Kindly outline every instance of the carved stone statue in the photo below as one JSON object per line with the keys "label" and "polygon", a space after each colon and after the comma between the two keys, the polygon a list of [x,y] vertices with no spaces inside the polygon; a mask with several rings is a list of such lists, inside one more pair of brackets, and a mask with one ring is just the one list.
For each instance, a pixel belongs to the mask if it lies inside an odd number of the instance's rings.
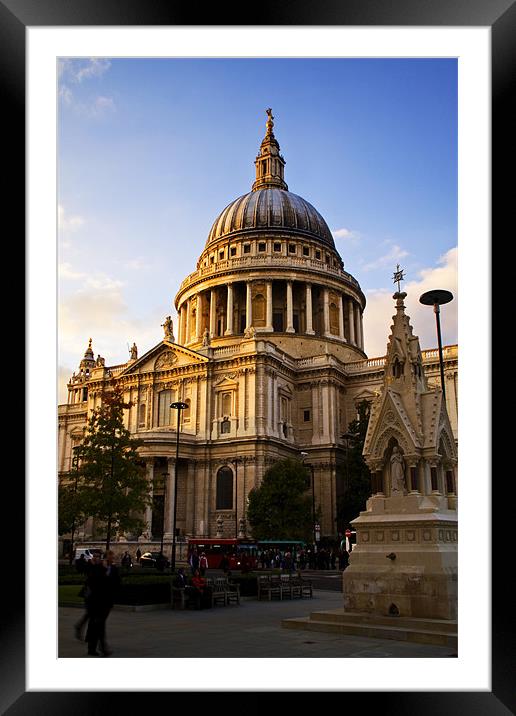
{"label": "carved stone statue", "polygon": [[172,338],[173,340],[173,322],[170,315],[166,317],[164,324],[161,324],[164,329],[165,337],[166,338],[168,339]]}
{"label": "carved stone statue", "polygon": [[99,353],[96,360],[96,366],[99,367],[103,367],[105,364],[105,360]]}
{"label": "carved stone statue", "polygon": [[398,447],[394,445],[390,461],[391,489],[391,495],[399,494],[403,495],[405,491],[405,464],[401,453]]}
{"label": "carved stone statue", "polygon": [[202,343],[203,347],[206,347],[210,345],[210,332],[207,328],[204,332],[203,337],[203,341]]}
{"label": "carved stone statue", "polygon": [[131,348],[130,347],[130,352],[131,360],[136,360],[138,357],[138,350],[136,345],[133,341],[133,344]]}

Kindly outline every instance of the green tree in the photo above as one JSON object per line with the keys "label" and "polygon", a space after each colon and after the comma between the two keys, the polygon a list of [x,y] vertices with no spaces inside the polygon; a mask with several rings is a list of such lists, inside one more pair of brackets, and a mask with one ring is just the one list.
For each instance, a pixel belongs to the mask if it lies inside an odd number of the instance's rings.
{"label": "green tree", "polygon": [[261,485],[250,491],[247,517],[255,539],[297,539],[310,540],[312,532],[312,507],[311,498],[307,493],[307,488],[310,483],[310,477],[308,471],[298,460],[283,460],[277,462],[265,472]]}
{"label": "green tree", "polygon": [[81,503],[80,495],[78,489],[79,477],[77,451],[74,447],[74,456],[72,462],[72,470],[62,477],[58,486],[58,532],[59,536],[69,533],[71,534],[71,540],[69,560],[71,564],[73,559],[74,545],[76,528],[86,520],[87,516],[84,512]]}
{"label": "green tree", "polygon": [[370,405],[368,401],[364,400],[357,406],[358,418],[350,422],[348,428],[348,433],[355,436],[348,439],[348,447],[344,465],[339,468],[339,476],[344,486],[344,490],[337,500],[337,523],[339,527],[339,531],[343,532],[350,524],[366,507],[366,500],[371,496],[371,478],[369,469],[362,455],[370,414]]}
{"label": "green tree", "polygon": [[103,393],[101,405],[93,410],[83,442],[77,449],[77,455],[79,460],[77,493],[79,506],[82,512],[103,522],[106,530],[106,550],[108,550],[114,530],[134,531],[143,528],[142,520],[134,514],[142,511],[149,502],[149,486],[137,450],[144,442],[134,439],[124,425],[123,420],[124,411],[130,407],[131,403],[125,403],[121,389],[117,388],[110,392]]}

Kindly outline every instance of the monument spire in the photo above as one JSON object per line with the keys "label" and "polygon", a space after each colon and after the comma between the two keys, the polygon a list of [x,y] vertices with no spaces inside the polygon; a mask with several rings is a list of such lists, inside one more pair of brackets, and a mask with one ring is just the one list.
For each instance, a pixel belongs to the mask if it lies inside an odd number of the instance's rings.
{"label": "monument spire", "polygon": [[272,109],[268,108],[266,111],[267,116],[265,136],[261,143],[260,151],[255,160],[256,172],[256,178],[252,187],[253,191],[269,188],[276,188],[288,190],[288,186],[284,180],[284,171],[285,161],[280,154],[280,147],[275,137],[273,130],[274,125]]}
{"label": "monument spire", "polygon": [[400,282],[405,279],[403,273],[398,264],[392,280],[397,284],[398,290],[393,294],[393,298],[396,302],[396,313],[394,317],[388,342],[384,378],[385,385],[395,387],[396,391],[418,394],[427,390],[426,379],[423,372],[421,351],[418,337],[413,335],[413,330],[410,324],[410,318],[406,315],[404,300],[408,296],[406,292],[400,290]]}

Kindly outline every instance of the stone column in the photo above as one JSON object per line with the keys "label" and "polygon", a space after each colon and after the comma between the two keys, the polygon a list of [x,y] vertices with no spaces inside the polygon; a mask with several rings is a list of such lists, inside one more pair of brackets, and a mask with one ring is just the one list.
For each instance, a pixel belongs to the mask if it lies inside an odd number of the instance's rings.
{"label": "stone column", "polygon": [[324,287],[323,302],[324,327],[323,334],[326,336],[330,336],[329,307],[329,289],[326,287]]}
{"label": "stone column", "polygon": [[344,313],[343,298],[342,293],[339,298],[339,335],[342,340],[345,340],[344,325]]}
{"label": "stone column", "polygon": [[266,281],[266,323],[265,330],[272,332],[273,330],[273,310],[272,287],[272,281]]}
{"label": "stone column", "polygon": [[349,342],[355,346],[354,316],[354,311],[353,300],[349,298],[348,305],[349,331]]}
{"label": "stone column", "polygon": [[362,335],[361,316],[361,312],[359,304],[356,304],[355,307],[356,332],[356,344],[359,348],[363,349],[362,340]]}
{"label": "stone column", "polygon": [[295,332],[293,325],[293,306],[292,285],[292,281],[286,281],[286,291],[287,317],[287,321],[286,332],[291,333]]}
{"label": "stone column", "polygon": [[246,330],[252,326],[252,284],[249,279],[246,283]]}
{"label": "stone column", "polygon": [[376,494],[380,494],[383,495],[385,494],[384,490],[383,477],[383,471],[384,470],[380,469],[376,471]]}
{"label": "stone column", "polygon": [[188,330],[189,332],[189,314],[190,310],[189,301],[187,301],[183,306],[184,315],[183,322],[184,323],[183,328],[183,345],[189,340]]}
{"label": "stone column", "polygon": [[[152,500],[153,492],[154,468],[154,461],[152,458],[145,461],[146,465],[146,478],[148,483],[150,487],[149,493]],[[148,538],[151,539],[152,535],[152,505],[150,504],[145,507],[144,519],[145,523],[145,530],[148,534]]]}
{"label": "stone column", "polygon": [[226,328],[225,335],[233,335],[233,286],[230,282],[227,286],[227,311],[226,322],[227,326]]}
{"label": "stone column", "polygon": [[311,284],[307,283],[306,286],[306,333],[310,335],[314,335],[315,331],[314,333],[312,322],[312,295]]}
{"label": "stone column", "polygon": [[210,293],[210,326],[209,324],[210,337],[213,338],[216,332],[216,290],[212,289]]}
{"label": "stone column", "polygon": [[431,494],[441,494],[439,483],[439,466],[437,460],[431,460],[430,465],[430,478]]}
{"label": "stone column", "polygon": [[182,323],[182,310],[179,306],[178,310],[176,322],[176,328],[177,342],[180,346],[181,345],[182,337],[181,339]]}
{"label": "stone column", "polygon": [[175,458],[167,458],[167,474],[168,472],[167,482],[165,490],[165,495],[164,538],[170,540],[172,536],[173,513],[174,507],[174,495],[175,463]]}
{"label": "stone column", "polygon": [[185,303],[186,318],[185,323],[185,330],[184,345],[186,345],[190,342],[191,330],[191,301],[189,298]]}
{"label": "stone column", "polygon": [[202,327],[201,323],[202,319],[202,294],[198,292],[197,296],[196,309],[196,339],[199,341],[202,337]]}
{"label": "stone column", "polygon": [[419,473],[417,461],[409,461],[408,472],[406,476],[407,485],[407,489],[409,493],[419,493]]}
{"label": "stone column", "polygon": [[196,492],[195,488],[196,482],[196,464],[194,460],[189,460],[187,467],[186,498],[186,531],[190,534],[195,534],[195,512]]}

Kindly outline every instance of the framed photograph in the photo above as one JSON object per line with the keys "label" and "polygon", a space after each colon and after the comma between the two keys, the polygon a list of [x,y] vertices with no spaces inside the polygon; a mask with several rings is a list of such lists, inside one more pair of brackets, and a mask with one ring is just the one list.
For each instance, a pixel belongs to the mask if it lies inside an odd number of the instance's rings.
{"label": "framed photograph", "polygon": [[[479,340],[478,325],[485,326],[485,336],[496,329],[488,271],[498,244],[490,236],[490,215],[500,230],[509,201],[509,186],[499,178],[512,152],[508,121],[516,12],[513,2],[392,2],[386,7],[374,2],[332,3],[316,9],[307,3],[262,8],[259,17],[241,19],[227,8],[206,11],[201,24],[189,9],[172,9],[165,3],[136,2],[121,10],[119,3],[44,3],[1,0],[0,13],[3,41],[0,48],[11,145],[27,147],[26,175],[14,172],[7,186],[6,205],[21,205],[25,181],[27,253],[27,479],[12,485],[17,521],[15,552],[26,553],[17,565],[2,674],[2,710],[9,714],[107,708],[120,693],[174,691],[341,692],[380,703],[383,712],[451,713],[459,709],[502,714],[515,707],[507,666],[512,658],[502,615],[508,613],[500,588],[491,595],[491,569],[495,585],[502,572],[499,555],[491,554],[491,488],[490,399],[489,371],[469,368],[473,363],[490,366],[489,340]],[[318,152],[306,138],[318,126],[317,111],[331,114],[331,92],[314,92],[318,83],[342,82],[341,70],[332,74],[336,62],[358,68],[380,62],[453,65],[455,69],[431,80],[452,76],[449,108],[457,101],[456,168],[443,171],[442,195],[456,196],[458,245],[441,263],[440,270],[458,271],[458,329],[461,370],[458,417],[461,500],[459,523],[459,650],[455,659],[298,658],[194,659],[184,658],[87,660],[62,657],[58,652],[56,529],[57,404],[68,401],[56,365],[66,352],[65,368],[73,367],[70,349],[88,312],[79,300],[69,301],[70,342],[64,347],[56,306],[67,290],[58,273],[58,263],[71,279],[80,264],[68,264],[56,236],[79,237],[85,218],[63,194],[58,180],[65,174],[76,194],[88,198],[88,187],[98,182],[116,199],[122,167],[107,177],[117,141],[142,155],[160,144],[145,141],[145,132],[153,132],[184,161],[188,161],[189,123],[196,124],[206,146],[195,167],[172,180],[191,189],[191,214],[187,221],[143,177],[136,177],[143,203],[170,213],[170,222],[177,222],[177,237],[187,234],[186,221],[200,224],[200,202],[222,209],[220,185],[233,181],[244,190],[239,135],[233,138],[239,160],[232,158],[231,117],[245,121],[245,102],[254,110],[253,94],[265,97],[263,63],[268,63],[272,97],[285,98],[287,122],[297,100],[308,134],[292,138],[292,146]],[[148,270],[148,291],[154,304],[138,316],[148,351],[160,340],[160,325],[146,329],[148,316],[163,310],[162,321],[167,325],[167,303],[189,271],[202,271],[190,250],[176,242],[169,270],[155,257],[136,253],[135,235],[153,231],[158,222],[137,226],[139,214],[128,203],[126,219],[115,240],[106,228],[107,213],[99,212],[94,238],[79,249],[92,291],[82,296],[95,312],[95,290],[104,302],[122,298],[107,268],[117,252],[135,283]],[[439,110],[426,104],[418,74],[407,69],[401,83],[365,72],[360,77],[369,94],[350,91],[349,105],[336,96],[334,126],[361,119],[351,103],[364,100],[372,112],[377,96],[387,97],[394,123],[405,100],[426,116],[430,136],[439,131]],[[346,242],[353,259],[343,268],[361,279],[360,270],[397,272],[410,257],[395,236],[379,237],[370,256],[360,243],[360,227],[339,225],[332,215],[332,232]],[[176,139],[184,122],[184,146],[168,144],[165,127],[146,105],[151,74],[154,94],[177,93],[167,105]],[[92,123],[108,120],[104,135],[106,162],[87,163],[89,136],[80,123],[86,117]],[[251,120],[276,133],[283,152],[280,110],[270,102]],[[306,161],[307,177],[295,166],[302,195],[311,171],[323,172],[332,141],[325,141],[318,161]],[[196,99],[211,82],[213,110],[209,123],[195,117]],[[386,312],[385,341],[389,333],[389,305],[370,280],[371,308]],[[123,102],[134,131],[108,124]],[[428,221],[414,240],[438,244],[439,227],[428,227]],[[195,171],[209,173],[214,179],[195,197]],[[116,72],[118,84],[100,86],[110,72]],[[220,429],[231,431],[231,420],[222,411]],[[380,348],[366,346],[365,356],[381,355]],[[495,190],[489,203],[491,158]],[[250,164],[259,146],[247,147]],[[407,191],[407,214],[416,197]],[[138,349],[127,344],[131,359],[137,359]],[[457,327],[450,329],[450,342],[457,342]],[[413,260],[414,275],[426,266]],[[123,85],[136,89],[130,101]],[[208,324],[217,331],[215,310]],[[415,281],[414,290],[431,287]]]}

